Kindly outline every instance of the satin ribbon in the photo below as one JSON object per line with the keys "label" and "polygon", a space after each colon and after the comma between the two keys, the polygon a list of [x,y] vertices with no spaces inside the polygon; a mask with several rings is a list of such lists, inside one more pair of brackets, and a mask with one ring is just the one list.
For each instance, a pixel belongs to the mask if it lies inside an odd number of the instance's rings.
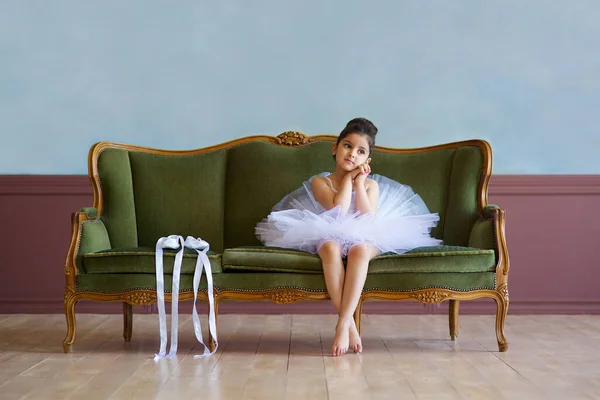
{"label": "satin ribbon", "polygon": [[[155,251],[156,253],[156,274],[157,300],[159,315],[160,347],[159,353],[155,355],[155,360],[162,358],[174,356],[177,352],[178,338],[178,301],[180,273],[184,250],[184,242],[183,237],[176,235],[160,238],[157,242]],[[181,248],[175,256],[173,271],[172,288],[172,306],[171,345],[170,350],[168,355],[166,355],[167,339],[166,315],[164,293],[163,252],[164,248],[171,249]]]}
{"label": "satin ribbon", "polygon": [[[209,244],[201,239],[188,236],[186,240],[176,234],[158,239],[156,246],[156,273],[157,299],[159,315],[160,346],[159,353],[155,355],[155,360],[172,357],[176,355],[178,344],[178,304],[180,275],[184,249],[186,247],[197,250],[198,256],[193,280],[194,300],[192,317],[196,338],[204,347],[204,353],[193,358],[210,356],[215,353],[218,347],[216,328],[216,321],[214,305],[212,272],[208,256]],[[171,346],[168,355],[166,354],[167,340],[166,313],[164,295],[164,279],[163,252],[164,248],[173,249],[181,248],[175,256],[172,284],[172,313],[171,336]],[[203,268],[206,272],[207,282],[207,293],[209,301],[209,330],[216,343],[215,349],[211,352],[203,342],[200,319],[197,312],[196,305],[197,296]]]}
{"label": "satin ribbon", "polygon": [[[193,281],[194,301],[192,315],[194,330],[197,339],[204,347],[204,353],[200,355],[195,355],[194,358],[206,357],[215,353],[218,347],[216,328],[216,322],[214,302],[213,287],[212,273],[210,261],[207,255],[209,248],[209,244],[205,241],[199,238],[195,238],[188,236],[185,242],[185,247],[194,249],[198,252],[198,257],[195,269]],[[196,303],[203,267],[206,272],[207,286],[207,294],[209,305],[209,331],[216,344],[214,350],[211,352],[208,347],[204,344],[202,336],[201,323],[197,312]]]}

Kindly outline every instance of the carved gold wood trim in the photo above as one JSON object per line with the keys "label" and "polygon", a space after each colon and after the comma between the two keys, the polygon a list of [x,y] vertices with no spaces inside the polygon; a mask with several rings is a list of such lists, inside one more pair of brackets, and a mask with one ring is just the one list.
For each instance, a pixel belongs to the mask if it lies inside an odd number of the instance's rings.
{"label": "carved gold wood trim", "polygon": [[148,305],[153,303],[157,301],[157,297],[156,293],[142,292],[135,292],[125,296],[125,302],[132,305]]}
{"label": "carved gold wood trim", "polygon": [[308,137],[301,132],[291,131],[287,131],[289,132],[284,132],[280,134],[275,138],[274,143],[281,145],[289,146],[291,147],[305,145],[314,142],[314,139]]}
{"label": "carved gold wood trim", "polygon": [[491,219],[493,226],[496,249],[498,255],[498,259],[495,271],[496,275],[496,287],[498,291],[501,286],[508,284],[508,274],[510,267],[510,261],[507,246],[505,224],[506,223],[505,210],[498,208],[492,208],[484,215],[482,215],[482,218]]}
{"label": "carved gold wood trim", "polygon": [[79,211],[81,212],[76,212],[71,215],[71,239],[65,262],[64,269],[66,280],[66,287],[75,292],[75,282],[76,276],[79,272],[76,263],[77,252],[80,244],[81,236],[81,228],[84,221],[97,219],[98,215],[92,218],[87,213]]}
{"label": "carved gold wood trim", "polygon": [[79,247],[80,238],[81,216],[77,213],[73,213],[71,217],[71,238],[69,247],[66,258],[64,267],[64,271],[66,276],[67,283],[67,287],[72,288],[73,292],[75,289],[75,276],[78,273],[75,261],[78,245]]}
{"label": "carved gold wood trim", "polygon": [[[361,296],[360,305],[366,300],[403,300],[407,299],[416,300],[426,304],[437,303],[447,300],[470,300],[480,298],[492,298],[497,302],[496,325],[496,334],[500,352],[508,349],[508,342],[504,335],[504,324],[509,302],[509,298],[507,285],[503,285],[497,290],[479,290],[467,292],[458,292],[445,289],[429,289],[407,292],[367,291]],[[112,302],[125,302],[129,304],[150,304],[156,302],[156,292],[152,290],[137,290],[111,294],[94,292],[73,292],[67,289],[64,298],[68,329],[67,335],[63,343],[65,352],[70,351],[70,347],[74,340],[76,327],[75,323],[74,304],[83,299]],[[256,292],[246,292],[226,290],[215,290],[215,307],[222,300],[254,301],[269,300],[279,304],[290,304],[298,301],[325,300],[329,298],[326,292],[314,292],[298,289],[283,288]],[[185,291],[179,294],[180,301],[193,300],[193,293]],[[201,300],[209,301],[205,292],[199,292],[198,296]],[[165,301],[172,301],[172,295],[166,292]],[[360,312],[357,307],[358,316],[354,315],[360,326]]]}
{"label": "carved gold wood trim", "polygon": [[497,290],[478,290],[466,292],[460,292],[436,288],[417,291],[405,292],[367,291],[363,294],[361,301],[370,300],[403,300],[408,299],[417,300],[423,303],[437,303],[447,300],[471,300],[481,298],[490,298],[494,299],[497,305],[496,320],[495,328],[499,351],[504,352],[508,350],[508,342],[504,334],[504,325],[509,303],[508,289],[507,285],[503,285]]}
{"label": "carved gold wood trim", "polygon": [[68,287],[65,288],[64,297],[64,302],[67,302],[71,296],[72,297],[75,293],[75,291]]}
{"label": "carved gold wood trim", "polygon": [[[227,300],[252,301],[269,300],[278,304],[291,304],[299,301],[322,300],[326,300],[330,298],[326,292],[313,292],[300,289],[281,288],[261,291],[214,290],[215,301]],[[67,289],[65,292],[65,301],[69,300],[73,301],[88,300],[106,302],[125,302],[134,305],[147,305],[155,303],[157,299],[156,290],[145,289],[135,290],[117,293],[108,293],[84,291],[74,292]],[[193,300],[194,296],[192,291],[179,292],[179,301]],[[207,292],[201,291],[198,294],[198,299],[208,301]],[[172,301],[172,293],[165,293],[165,301]]]}
{"label": "carved gold wood trim", "polygon": [[299,301],[320,300],[325,300],[330,298],[326,292],[313,292],[300,289],[282,288],[260,291],[244,291],[220,290],[216,295],[216,301],[226,300],[251,301],[269,300],[277,304],[291,304]]}
{"label": "carved gold wood trim", "polygon": [[409,297],[417,300],[422,303],[427,304],[437,304],[445,300],[449,295],[446,293],[435,290],[427,290],[422,292],[409,294]]}
{"label": "carved gold wood trim", "polygon": [[[85,291],[73,292],[68,297],[65,293],[65,300],[69,297],[74,297],[73,301],[88,300],[106,302],[123,302],[134,305],[149,305],[155,303],[157,300],[156,290],[140,289],[117,293],[108,293]],[[185,291],[179,293],[178,299],[181,301],[194,300],[194,295],[192,291]],[[208,301],[207,293],[203,291],[199,291],[197,297],[199,300]],[[172,301],[172,293],[165,293],[165,301]]]}
{"label": "carved gold wood trim", "polygon": [[469,300],[481,298],[486,298],[501,299],[502,297],[498,291],[494,290],[477,290],[465,292],[453,291],[448,289],[438,288],[427,289],[405,292],[395,292],[375,290],[368,290],[364,292],[362,298],[366,300],[416,300],[425,304],[436,304],[448,300]]}
{"label": "carved gold wood trim", "polygon": [[[438,288],[404,292],[399,292],[368,290],[362,294],[361,301],[372,300],[414,300],[427,304],[436,304],[448,300],[471,300],[481,298],[490,298],[508,302],[509,298],[507,284],[496,290],[477,290],[466,292],[461,292]],[[258,301],[263,300],[269,300],[278,304],[291,304],[300,301],[323,300],[329,299],[327,292],[314,292],[301,289],[282,288],[259,291],[215,290],[214,295],[216,300]],[[133,305],[148,305],[156,302],[156,291],[147,289],[135,290],[117,293],[107,293],[83,291],[79,292],[73,292],[67,289],[65,293],[65,300],[73,296],[79,301],[84,299],[88,300],[112,302],[126,302]],[[185,291],[179,293],[179,300],[193,300],[193,292]],[[206,292],[200,291],[197,296],[201,300],[208,300]],[[165,301],[171,301],[172,297],[171,293],[165,293]]]}
{"label": "carved gold wood trim", "polygon": [[[135,290],[118,293],[104,293],[84,291],[80,292],[74,292],[67,288],[65,291],[64,300],[65,314],[67,322],[67,334],[63,342],[63,348],[65,352],[70,352],[75,338],[76,331],[75,304],[81,300],[90,300],[104,302],[121,302],[133,305],[146,305],[154,303],[157,297],[155,290]],[[124,333],[124,337],[127,342],[131,339],[131,311],[130,307],[124,307]],[[194,296],[193,292],[186,291],[179,294],[179,300],[193,300]],[[198,298],[207,302],[209,300],[205,292],[198,292]],[[165,301],[171,301],[173,296],[169,293],[165,293]]]}
{"label": "carved gold wood trim", "polygon": [[506,240],[505,223],[506,219],[504,210],[499,208],[492,210],[493,216],[495,235],[497,241],[498,257],[499,257],[497,271],[496,269],[498,287],[503,284],[507,283],[508,274],[510,267],[510,263]]}
{"label": "carved gold wood trim", "polygon": [[[220,150],[251,142],[268,142],[291,147],[297,147],[320,141],[335,142],[338,137],[331,135],[325,135],[307,136],[300,132],[290,131],[283,133],[276,137],[262,135],[248,136],[208,147],[189,150],[165,150],[112,142],[100,142],[93,145],[90,149],[88,156],[88,175],[92,185],[94,194],[94,206],[98,211],[98,216],[102,215],[103,207],[103,200],[98,169],[98,157],[104,149],[120,149],[131,151],[170,156],[191,156]],[[482,176],[479,183],[478,192],[478,208],[480,212],[488,202],[487,193],[492,170],[492,154],[490,145],[485,140],[468,140],[432,146],[408,149],[399,149],[375,146],[374,150],[386,153],[399,154],[416,154],[470,146],[475,146],[480,148],[483,154]]]}
{"label": "carved gold wood trim", "polygon": [[507,303],[509,303],[509,296],[508,285],[506,284],[502,284],[498,289],[498,291],[503,300]]}
{"label": "carved gold wood trim", "polygon": [[509,296],[508,287],[506,283],[498,287],[499,299],[496,299],[497,306],[496,321],[496,332],[497,340],[500,352],[505,352],[508,348],[508,342],[504,334],[504,326],[509,304]]}

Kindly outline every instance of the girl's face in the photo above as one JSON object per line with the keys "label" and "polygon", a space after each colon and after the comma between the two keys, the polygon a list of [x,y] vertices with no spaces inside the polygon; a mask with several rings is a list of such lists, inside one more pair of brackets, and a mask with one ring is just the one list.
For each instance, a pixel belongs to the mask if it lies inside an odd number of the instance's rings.
{"label": "girl's face", "polygon": [[368,141],[365,135],[356,133],[351,133],[341,140],[337,146],[334,142],[332,149],[332,153],[335,157],[337,166],[346,171],[352,171],[360,165],[365,163],[369,157],[370,154]]}

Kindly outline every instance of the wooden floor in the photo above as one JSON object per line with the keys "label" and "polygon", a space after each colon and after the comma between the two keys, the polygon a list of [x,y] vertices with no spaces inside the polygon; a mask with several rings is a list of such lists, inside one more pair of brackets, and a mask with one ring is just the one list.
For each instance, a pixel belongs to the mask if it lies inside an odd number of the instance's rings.
{"label": "wooden floor", "polygon": [[133,342],[125,344],[122,338],[122,317],[118,315],[78,315],[78,331],[73,353],[64,355],[62,348],[66,325],[63,315],[0,315],[0,399],[166,399],[189,398],[212,399],[547,399],[600,399],[600,316],[508,316],[506,332],[510,345],[507,353],[497,353],[493,316],[462,316],[458,342],[448,341],[447,318],[441,315],[413,316],[363,315],[363,338],[365,351],[362,355],[348,354],[340,358],[327,356],[333,340],[335,317],[330,315],[221,315],[220,320],[220,349],[209,359],[194,359],[193,355],[198,353],[190,317],[181,315],[179,352],[176,358],[155,362],[152,358],[159,345],[157,315],[134,315]]}

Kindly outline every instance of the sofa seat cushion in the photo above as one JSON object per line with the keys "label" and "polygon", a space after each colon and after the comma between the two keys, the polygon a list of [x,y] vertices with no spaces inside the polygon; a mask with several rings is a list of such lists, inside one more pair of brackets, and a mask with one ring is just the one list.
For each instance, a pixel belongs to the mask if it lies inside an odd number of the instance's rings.
{"label": "sofa seat cushion", "polygon": [[[139,247],[137,248],[129,248],[105,250],[100,252],[88,253],[83,255],[83,266],[85,273],[92,274],[138,273],[155,274],[155,248]],[[196,250],[185,248],[181,269],[181,274],[194,274],[196,264],[198,256]],[[165,249],[163,253],[163,266],[165,274],[172,274],[175,257],[177,250]],[[222,272],[221,265],[221,255],[209,250],[208,255],[213,273],[218,273]]]}
{"label": "sofa seat cushion", "polygon": [[321,261],[318,255],[314,255],[306,252],[282,248],[261,246],[248,246],[228,249],[223,252],[222,263],[223,271],[228,272],[239,272],[243,271],[248,272],[252,271],[259,272],[309,273],[322,274],[322,270]]}
{"label": "sofa seat cushion", "polygon": [[[450,272],[461,273],[484,272],[494,272],[496,264],[494,251],[466,247],[452,246],[419,247],[401,255],[386,253],[371,260],[369,267],[369,274],[412,273],[441,273]],[[256,246],[226,249],[223,254],[222,267],[224,272],[265,272],[322,274],[322,266],[319,256],[300,251],[270,247]]]}
{"label": "sofa seat cushion", "polygon": [[[366,280],[364,290],[369,291],[403,292],[430,288],[443,288],[462,292],[483,289],[493,290],[495,286],[495,273],[491,272],[461,273],[406,273],[384,274],[369,274]],[[301,274],[275,273],[236,272],[237,273],[220,273],[213,276],[215,289],[220,291],[239,292],[259,292],[264,290],[281,289],[300,289],[312,292],[327,292],[323,274],[306,273]],[[154,274],[142,274],[138,273],[126,274],[88,274],[77,275],[77,290],[107,293],[121,293],[136,289],[156,290],[156,279]],[[183,274],[180,281],[180,291],[185,292],[191,291],[193,286],[193,275]],[[172,283],[172,275],[165,275],[165,292],[170,292]],[[201,291],[206,291],[206,277],[203,273],[199,287]]]}
{"label": "sofa seat cushion", "polygon": [[387,253],[373,259],[370,264],[369,269],[369,273],[383,274],[398,273],[443,273],[447,272],[458,273],[494,272],[496,267],[495,251],[493,250],[456,246],[434,246],[430,247],[421,247],[400,255]]}

